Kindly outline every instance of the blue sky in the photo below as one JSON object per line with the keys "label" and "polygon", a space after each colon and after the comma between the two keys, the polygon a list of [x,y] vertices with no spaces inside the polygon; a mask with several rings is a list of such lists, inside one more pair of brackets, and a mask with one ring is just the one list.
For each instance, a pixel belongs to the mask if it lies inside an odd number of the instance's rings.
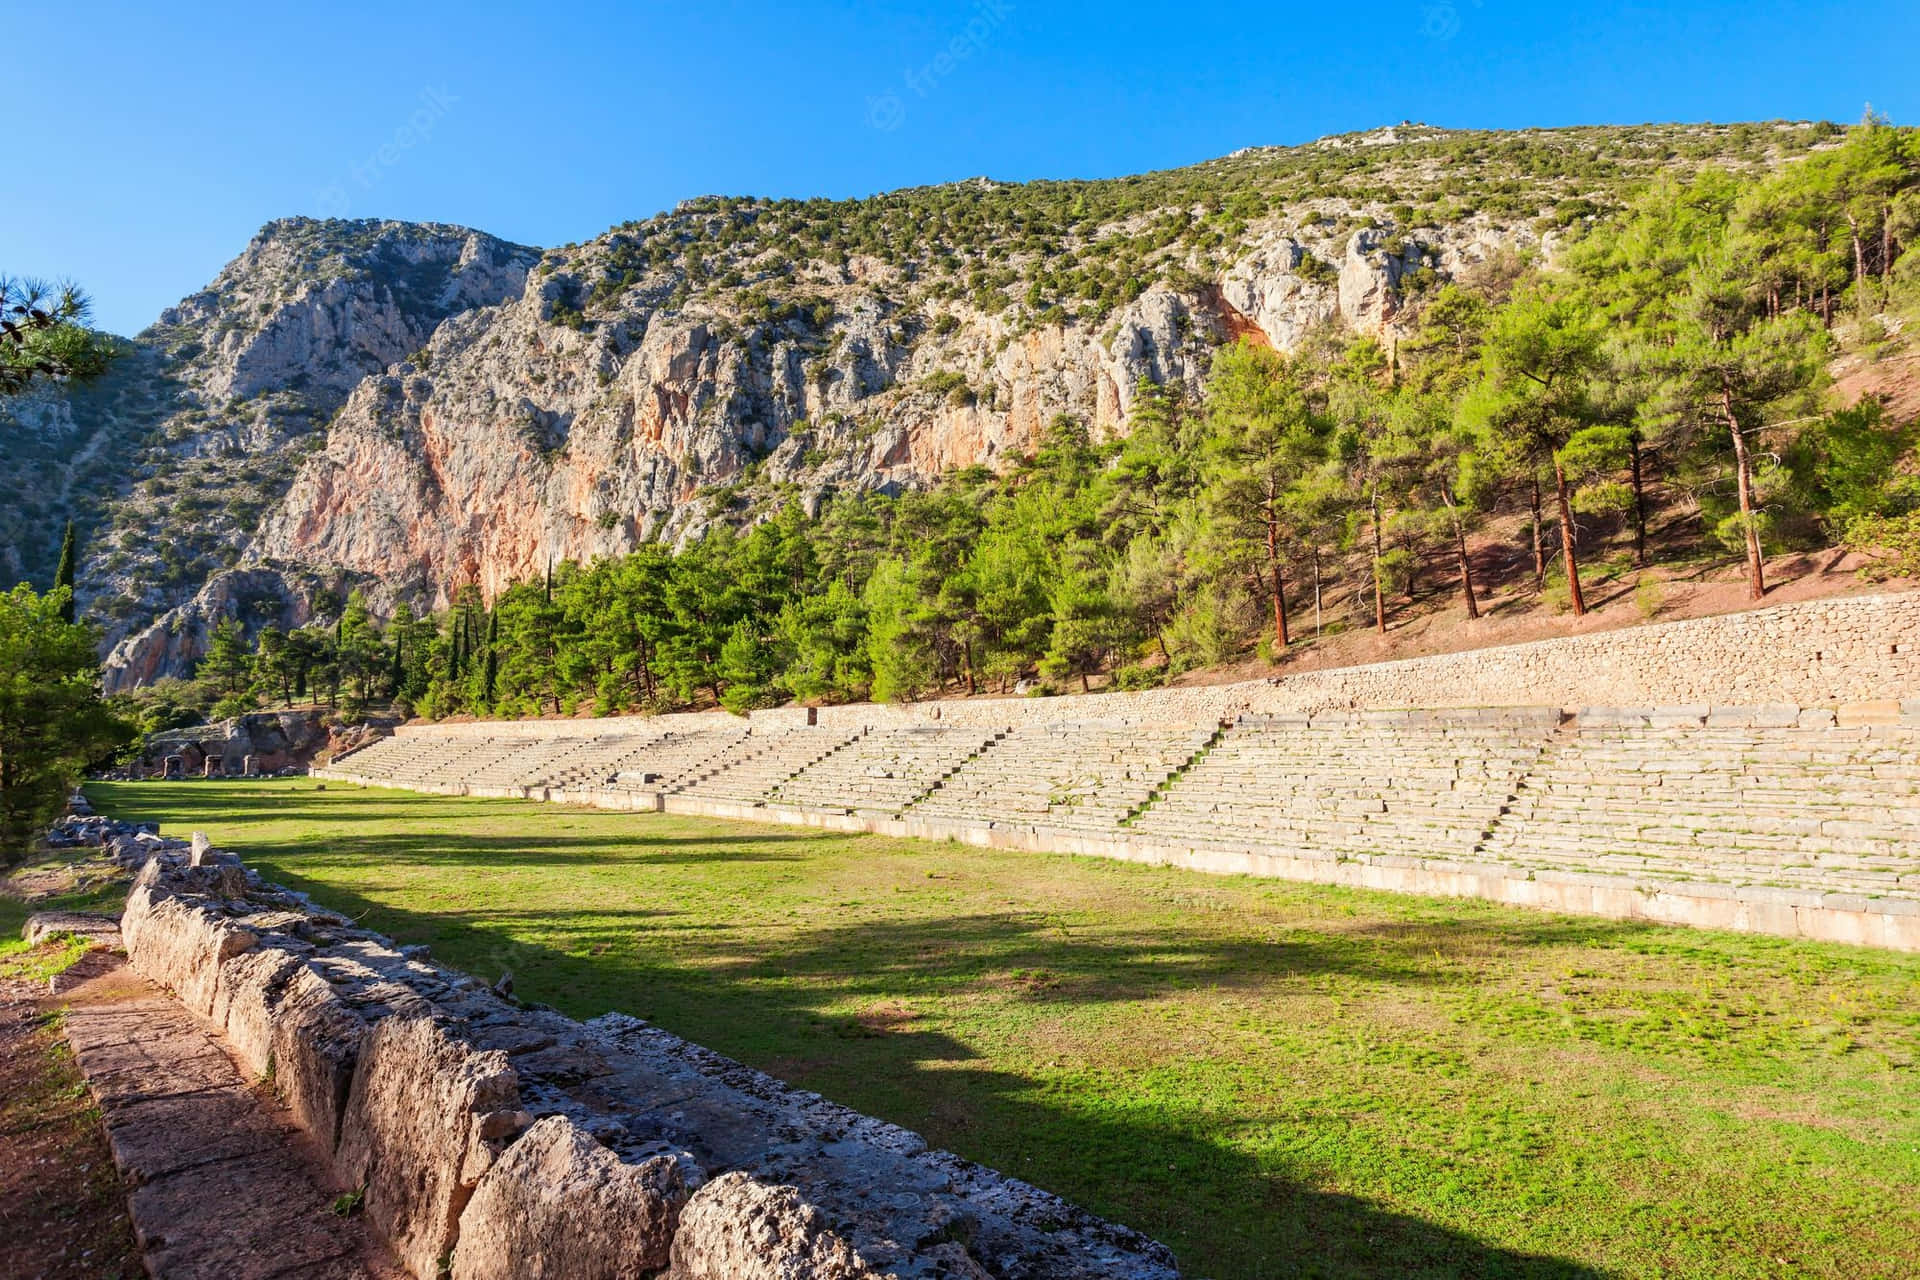
{"label": "blue sky", "polygon": [[0,205],[0,271],[75,277],[94,293],[102,327],[132,333],[213,275],[265,220],[294,213],[458,222],[542,247],[581,239],[701,193],[844,196],[984,174],[1004,179],[1110,176],[1193,162],[1253,144],[1290,143],[1406,119],[1459,127],[1783,118],[1857,119],[1866,102],[1904,124],[1920,120],[1920,6],[1907,1],[1543,5],[1494,0],[1378,0],[1371,4],[964,3],[491,3],[304,6],[0,3],[0,43],[13,52],[12,188]]}

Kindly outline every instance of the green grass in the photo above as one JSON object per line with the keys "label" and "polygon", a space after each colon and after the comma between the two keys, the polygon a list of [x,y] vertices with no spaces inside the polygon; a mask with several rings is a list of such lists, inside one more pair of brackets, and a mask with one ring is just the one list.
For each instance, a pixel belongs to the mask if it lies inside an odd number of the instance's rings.
{"label": "green grass", "polygon": [[1920,1274],[1920,957],[1126,865],[1122,863],[513,802],[426,797],[301,782],[91,786],[102,812],[207,832],[273,877],[489,980],[511,968],[519,994],[582,1016],[623,1009],[1145,1230],[1173,1246],[1188,1276],[1891,1276]]}

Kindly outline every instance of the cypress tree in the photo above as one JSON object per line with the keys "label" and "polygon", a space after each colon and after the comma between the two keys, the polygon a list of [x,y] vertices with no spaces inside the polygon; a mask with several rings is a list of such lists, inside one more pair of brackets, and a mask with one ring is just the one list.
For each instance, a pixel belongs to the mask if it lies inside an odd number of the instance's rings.
{"label": "cypress tree", "polygon": [[60,608],[62,620],[70,624],[76,620],[77,612],[73,594],[76,580],[76,532],[74,522],[70,519],[66,522],[55,580],[55,588],[66,587],[70,595]]}
{"label": "cypress tree", "polygon": [[498,663],[497,658],[499,613],[497,608],[490,613],[488,626],[486,659],[484,671],[484,697],[489,707],[494,703]]}

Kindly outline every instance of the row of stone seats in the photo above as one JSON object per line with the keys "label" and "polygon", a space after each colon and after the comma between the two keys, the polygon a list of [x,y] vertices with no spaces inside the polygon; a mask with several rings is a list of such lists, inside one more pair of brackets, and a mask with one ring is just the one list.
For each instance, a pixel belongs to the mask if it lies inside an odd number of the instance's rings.
{"label": "row of stone seats", "polygon": [[728,728],[666,734],[634,752],[612,777],[611,786],[615,790],[672,791],[705,774],[713,761],[748,737],[748,730]]}
{"label": "row of stone seats", "polygon": [[1376,853],[1464,857],[1470,855],[1561,721],[1557,708],[1515,708],[1496,711],[1398,712],[1240,718],[1214,747],[1129,826],[1145,834],[1318,854]]}
{"label": "row of stone seats", "polygon": [[947,776],[1001,740],[1009,730],[931,726],[872,730],[784,782],[770,797],[783,804],[854,811],[898,813],[929,792]]}
{"label": "row of stone seats", "polygon": [[952,774],[909,810],[912,814],[952,819],[1091,830],[1114,830],[1216,735],[1214,729],[1163,729],[1121,722],[1083,722],[1019,727]]}
{"label": "row of stone seats", "polygon": [[577,789],[592,790],[610,786],[621,772],[638,766],[648,752],[656,748],[668,735],[661,732],[645,735],[612,737],[589,740],[575,755],[552,765],[540,783],[555,790]]}
{"label": "row of stone seats", "polygon": [[1524,865],[1873,892],[1920,889],[1920,730],[1896,725],[1807,725],[1615,724],[1583,723],[1550,752],[1519,788],[1512,806],[1483,848],[1483,856]]}
{"label": "row of stone seats", "polygon": [[767,734],[752,734],[713,759],[696,775],[677,785],[676,792],[701,798],[756,804],[764,803],[784,782],[850,743],[863,732],[809,727]]}
{"label": "row of stone seats", "polygon": [[559,739],[528,739],[524,740],[498,740],[495,744],[500,750],[473,764],[460,780],[472,786],[494,788],[528,786],[528,777],[536,775],[552,760],[569,752],[577,745],[577,740]]}
{"label": "row of stone seats", "polygon": [[530,788],[561,788],[602,783],[614,774],[626,757],[659,740],[660,734],[602,736],[567,740],[564,749],[535,766],[528,767],[519,775],[518,784]]}
{"label": "row of stone seats", "polygon": [[423,740],[415,737],[390,736],[376,739],[364,747],[335,759],[332,767],[370,776],[388,776],[403,761],[413,758]]}
{"label": "row of stone seats", "polygon": [[408,736],[392,738],[347,757],[342,766],[358,775],[406,785],[453,783],[464,781],[464,773],[507,754],[507,748],[488,739],[444,739]]}

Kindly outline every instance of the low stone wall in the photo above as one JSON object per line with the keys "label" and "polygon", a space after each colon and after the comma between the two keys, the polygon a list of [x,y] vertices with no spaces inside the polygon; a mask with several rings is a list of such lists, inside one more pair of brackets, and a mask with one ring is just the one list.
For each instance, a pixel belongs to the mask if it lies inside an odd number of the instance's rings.
{"label": "low stone wall", "polygon": [[491,720],[406,725],[396,731],[402,735],[425,734],[457,740],[566,740],[641,733],[683,733],[728,726],[739,727],[744,721],[723,710],[650,716],[625,716],[584,719],[553,719],[505,721]]}
{"label": "low stone wall", "polygon": [[[1558,705],[1563,707],[1789,703],[1810,706],[1920,697],[1920,591],[1830,599],[1490,648],[1216,686],[1050,697],[949,700],[914,704],[776,708],[751,714],[755,729],[813,725],[850,728],[939,723],[981,727],[1096,720],[1169,726],[1214,724],[1234,717],[1354,709]],[[401,732],[459,737],[582,737],[642,730],[685,731],[740,721],[717,713],[562,721],[493,721],[405,727]]]}
{"label": "low stone wall", "polygon": [[124,861],[143,861],[122,920],[130,964],[219,1028],[243,1066],[273,1083],[347,1185],[364,1188],[363,1211],[415,1276],[486,1280],[537,1276],[621,1280],[664,1274],[672,1280],[1096,1280],[1175,1280],[1167,1249],[1028,1185],[928,1147],[915,1135],[781,1083],[623,1014],[580,1023],[514,1000],[270,884],[217,850],[129,834],[110,845]]}

